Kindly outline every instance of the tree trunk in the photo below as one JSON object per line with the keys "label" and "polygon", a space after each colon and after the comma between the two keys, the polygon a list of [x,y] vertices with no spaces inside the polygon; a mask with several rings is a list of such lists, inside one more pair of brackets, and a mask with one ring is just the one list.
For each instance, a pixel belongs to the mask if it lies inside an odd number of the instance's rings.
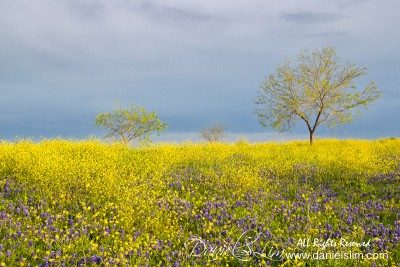
{"label": "tree trunk", "polygon": [[313,139],[314,131],[310,131],[310,145],[314,144],[313,143]]}

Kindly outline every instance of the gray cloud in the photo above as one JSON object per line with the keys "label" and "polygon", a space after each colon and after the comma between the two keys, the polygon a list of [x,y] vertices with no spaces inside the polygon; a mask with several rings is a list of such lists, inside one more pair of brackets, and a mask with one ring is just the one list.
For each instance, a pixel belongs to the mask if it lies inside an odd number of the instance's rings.
{"label": "gray cloud", "polygon": [[337,21],[344,18],[343,17],[343,16],[337,13],[319,12],[320,13],[310,12],[295,12],[293,13],[285,13],[281,15],[281,18],[287,22],[291,23],[300,24],[315,24],[331,22]]}
{"label": "gray cloud", "polygon": [[[343,1],[317,1],[310,0],[270,3],[260,0],[249,1],[173,0],[169,1],[153,0],[140,1],[72,0],[53,1],[49,0],[22,0],[0,1],[0,118],[0,138],[11,138],[16,135],[22,136],[59,135],[83,137],[93,133],[102,134],[94,125],[95,113],[113,110],[113,101],[119,97],[126,106],[132,101],[150,110],[157,111],[170,125],[168,132],[194,132],[216,121],[225,122],[232,133],[250,133],[267,131],[258,124],[253,100],[260,83],[283,59],[292,57],[303,48],[318,48],[325,45],[335,45],[341,55],[371,68],[367,78],[376,80],[385,93],[376,109],[365,112],[357,123],[346,126],[349,132],[363,134],[371,123],[380,123],[380,130],[372,129],[368,136],[385,135],[399,129],[390,122],[396,121],[400,102],[397,86],[400,82],[398,75],[400,59],[398,53],[400,42],[397,26],[400,22],[397,13],[398,0],[358,1],[357,5],[343,7]],[[305,130],[300,124],[292,135],[303,134]]]}
{"label": "gray cloud", "polygon": [[189,23],[206,22],[210,23],[213,20],[217,18],[209,14],[204,14],[200,12],[195,12],[176,7],[161,6],[157,6],[150,1],[147,1],[142,3],[141,7],[143,11],[148,13],[151,17],[156,17],[159,19],[164,19],[168,21],[173,21],[179,23]]}
{"label": "gray cloud", "polygon": [[333,37],[344,36],[349,34],[349,32],[343,31],[327,31],[323,32],[319,32],[315,33],[305,34],[304,37],[309,38],[320,38]]}
{"label": "gray cloud", "polygon": [[372,0],[354,0],[350,1],[346,0],[336,0],[332,2],[336,5],[337,5],[338,8],[347,8],[361,5],[366,3]]}

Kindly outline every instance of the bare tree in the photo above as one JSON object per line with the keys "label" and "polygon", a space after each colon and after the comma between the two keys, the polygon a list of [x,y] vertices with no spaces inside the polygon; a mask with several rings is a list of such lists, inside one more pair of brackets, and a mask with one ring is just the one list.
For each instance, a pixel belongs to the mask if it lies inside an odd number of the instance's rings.
{"label": "bare tree", "polygon": [[310,144],[312,144],[314,134],[318,126],[326,122],[329,128],[353,120],[353,111],[360,113],[359,108],[368,106],[368,104],[378,99],[381,94],[374,82],[370,82],[364,89],[360,90],[353,83],[356,78],[360,78],[366,74],[367,68],[353,63],[347,60],[343,62],[337,55],[335,49],[331,47],[328,47],[310,52],[303,50],[293,62],[287,61],[282,65],[278,66],[275,73],[270,75],[262,85],[255,102],[259,106],[256,110],[260,123],[265,127],[269,125],[281,132],[289,130],[295,125],[297,120],[303,121],[307,126],[309,132]]}
{"label": "bare tree", "polygon": [[224,130],[226,130],[226,126],[224,124],[220,123],[214,123],[211,127],[207,127],[202,129],[200,133],[203,139],[209,142],[216,142],[220,141],[225,137]]}

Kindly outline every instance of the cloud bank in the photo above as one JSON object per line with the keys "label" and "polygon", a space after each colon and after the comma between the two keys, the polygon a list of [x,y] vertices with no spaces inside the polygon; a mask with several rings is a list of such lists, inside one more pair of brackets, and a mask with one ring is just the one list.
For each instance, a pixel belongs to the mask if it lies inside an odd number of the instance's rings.
{"label": "cloud bank", "polygon": [[[400,46],[399,18],[400,2],[396,0],[370,1],[366,0],[352,1],[268,1],[254,0],[220,1],[198,0],[190,1],[176,0],[166,1],[148,0],[144,1],[68,0],[53,1],[47,0],[0,0],[0,121],[1,125],[0,138],[12,138],[16,136],[65,136],[82,137],[92,134],[103,134],[94,125],[95,113],[113,110],[113,101],[118,98],[125,104],[132,102],[157,112],[169,125],[168,132],[194,132],[216,121],[225,122],[233,133],[270,132],[258,124],[253,100],[260,83],[283,59],[293,57],[303,48],[319,48],[326,45],[334,45],[342,56],[369,67],[368,76],[360,84],[375,80],[384,93],[382,99],[354,123],[337,130],[340,136],[357,135],[371,138],[398,135],[400,122],[397,116],[400,102],[399,83],[400,60],[398,50]],[[300,124],[293,134],[302,134],[305,129]],[[328,134],[333,131],[321,129]]]}

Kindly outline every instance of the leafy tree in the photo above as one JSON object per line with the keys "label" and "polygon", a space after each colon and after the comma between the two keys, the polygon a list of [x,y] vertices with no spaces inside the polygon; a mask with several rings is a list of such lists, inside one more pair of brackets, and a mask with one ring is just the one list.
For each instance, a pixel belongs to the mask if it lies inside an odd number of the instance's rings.
{"label": "leafy tree", "polygon": [[106,137],[113,138],[117,141],[120,141],[125,144],[129,144],[136,139],[140,141],[146,140],[150,140],[150,134],[156,131],[158,135],[168,126],[161,121],[155,112],[146,112],[144,108],[131,104],[130,108],[123,109],[118,101],[116,104],[117,107],[115,111],[98,114],[96,118],[96,125],[100,126],[108,130]]}
{"label": "leafy tree", "polygon": [[211,127],[207,127],[202,129],[200,133],[203,139],[209,142],[216,142],[220,141],[224,138],[225,134],[223,132],[226,128],[226,126],[224,124],[220,123],[214,123]]}
{"label": "leafy tree", "polygon": [[294,61],[286,61],[277,67],[275,73],[269,75],[260,88],[255,102],[259,106],[256,110],[261,125],[265,127],[269,125],[281,132],[290,130],[299,119],[306,124],[309,132],[310,144],[313,144],[313,137],[317,127],[323,123],[327,123],[329,128],[353,120],[353,110],[360,114],[360,108],[366,106],[380,97],[381,93],[374,82],[370,82],[363,90],[354,85],[354,80],[366,74],[367,68],[352,63],[348,60],[342,60],[337,56],[336,51],[333,47],[327,47],[310,52],[303,50]]}

